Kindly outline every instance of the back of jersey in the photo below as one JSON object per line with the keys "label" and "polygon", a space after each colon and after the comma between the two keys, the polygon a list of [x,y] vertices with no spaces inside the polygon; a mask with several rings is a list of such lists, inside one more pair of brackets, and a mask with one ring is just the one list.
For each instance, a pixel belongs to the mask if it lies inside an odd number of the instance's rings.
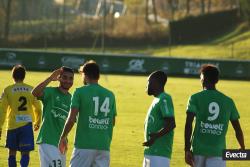
{"label": "back of jersey", "polygon": [[33,112],[35,106],[34,104],[36,99],[34,97],[31,93],[32,87],[26,84],[22,83],[18,83],[11,85],[4,89],[3,100],[3,107],[6,113],[7,127],[10,131],[10,129],[15,129],[23,126],[30,122],[32,122]]}
{"label": "back of jersey", "polygon": [[190,97],[188,108],[188,112],[193,112],[196,116],[196,123],[194,132],[193,137],[193,149],[194,153],[197,153],[206,156],[221,156],[223,150],[226,146],[225,138],[228,127],[229,120],[235,120],[239,118],[238,112],[232,99],[226,96],[220,92],[216,90],[205,90],[201,92],[194,95]]}
{"label": "back of jersey", "polygon": [[72,107],[79,109],[79,114],[77,128],[75,141],[75,145],[77,148],[88,149],[109,150],[110,144],[112,138],[113,124],[113,120],[116,115],[116,111],[115,100],[114,94],[110,91],[97,84],[91,84],[78,89],[77,89],[73,96]]}

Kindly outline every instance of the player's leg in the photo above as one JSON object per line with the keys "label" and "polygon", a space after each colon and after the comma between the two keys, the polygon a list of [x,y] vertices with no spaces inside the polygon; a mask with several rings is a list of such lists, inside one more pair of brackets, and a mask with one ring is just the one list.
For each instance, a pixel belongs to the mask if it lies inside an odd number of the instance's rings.
{"label": "player's leg", "polygon": [[18,141],[19,146],[19,150],[21,153],[21,158],[20,163],[22,167],[27,167],[29,164],[30,159],[29,152],[33,150],[34,150],[34,137],[32,123],[28,123],[28,124],[22,127],[18,128],[19,142]]}
{"label": "player's leg", "polygon": [[9,149],[8,165],[10,167],[16,167],[17,166],[16,161],[16,150],[11,150]]}
{"label": "player's leg", "polygon": [[96,150],[86,149],[80,149],[74,148],[71,159],[70,163],[70,167],[80,167],[78,166],[85,167],[89,167],[93,164],[96,153]]}
{"label": "player's leg", "polygon": [[10,167],[16,167],[16,150],[18,150],[18,146],[17,131],[16,129],[12,130],[8,130],[7,132],[6,145],[5,147],[9,149],[8,165]]}
{"label": "player's leg", "polygon": [[206,161],[206,157],[205,156],[195,155],[194,156],[194,166],[197,167],[205,167]]}
{"label": "player's leg", "polygon": [[25,152],[21,152],[21,158],[20,163],[21,167],[28,167],[29,163],[29,152],[27,151],[23,151]]}
{"label": "player's leg", "polygon": [[146,155],[144,156],[143,167],[169,167],[170,165],[170,159],[165,157],[157,156],[152,156]]}
{"label": "player's leg", "polygon": [[214,166],[219,167],[226,167],[226,161],[222,161],[224,160],[220,157],[210,157],[206,159],[206,167],[216,167]]}
{"label": "player's leg", "polygon": [[38,148],[39,152],[40,160],[40,166],[43,167],[56,166],[65,167],[66,165],[66,156],[60,153],[59,149],[55,146],[47,144],[39,144]]}
{"label": "player's leg", "polygon": [[107,151],[98,150],[96,155],[95,158],[94,162],[93,167],[109,167],[110,165],[110,153],[111,152]]}

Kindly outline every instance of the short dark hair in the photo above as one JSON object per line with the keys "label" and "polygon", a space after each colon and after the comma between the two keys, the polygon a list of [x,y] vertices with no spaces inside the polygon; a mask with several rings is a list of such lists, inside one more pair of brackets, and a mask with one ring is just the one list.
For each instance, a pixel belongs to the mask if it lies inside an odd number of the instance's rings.
{"label": "short dark hair", "polygon": [[15,81],[23,81],[25,77],[26,73],[26,70],[24,66],[20,65],[15,65],[12,70],[12,76]]}
{"label": "short dark hair", "polygon": [[155,72],[151,73],[151,77],[157,80],[160,84],[160,85],[164,87],[167,81],[167,74],[165,72],[161,71],[153,71]]}
{"label": "short dark hair", "polygon": [[83,73],[91,79],[99,79],[100,75],[100,72],[98,64],[95,61],[91,60],[89,61],[87,61],[84,65],[80,67],[79,72],[82,72]]}
{"label": "short dark hair", "polygon": [[61,69],[63,72],[67,72],[72,73],[74,74],[74,70],[72,68],[64,66],[62,66]]}
{"label": "short dark hair", "polygon": [[203,74],[204,78],[204,80],[205,80],[210,83],[212,84],[216,84],[218,82],[219,78],[219,72],[218,68],[214,65],[210,64],[205,64],[201,66],[200,73]]}

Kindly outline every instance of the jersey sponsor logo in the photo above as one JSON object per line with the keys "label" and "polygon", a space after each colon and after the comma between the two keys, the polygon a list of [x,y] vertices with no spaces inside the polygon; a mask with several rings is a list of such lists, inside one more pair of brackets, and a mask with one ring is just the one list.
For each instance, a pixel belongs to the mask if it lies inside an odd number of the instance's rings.
{"label": "jersey sponsor logo", "polygon": [[[60,118],[64,120],[65,122],[67,118],[67,116],[57,112],[56,110],[52,109],[51,112],[53,114],[54,118]],[[61,109],[61,110],[65,111],[62,109]]]}
{"label": "jersey sponsor logo", "polygon": [[89,128],[93,129],[97,129],[104,130],[108,129],[108,128],[110,124],[110,118],[106,118],[100,119],[89,116]]}
{"label": "jersey sponsor logo", "polygon": [[201,121],[200,128],[201,126],[200,132],[204,134],[204,133],[208,134],[217,135],[221,135],[223,130],[224,124],[220,124],[219,122],[219,124],[209,123],[205,123]]}
{"label": "jersey sponsor logo", "polygon": [[32,119],[30,115],[16,115],[16,122],[32,122]]}

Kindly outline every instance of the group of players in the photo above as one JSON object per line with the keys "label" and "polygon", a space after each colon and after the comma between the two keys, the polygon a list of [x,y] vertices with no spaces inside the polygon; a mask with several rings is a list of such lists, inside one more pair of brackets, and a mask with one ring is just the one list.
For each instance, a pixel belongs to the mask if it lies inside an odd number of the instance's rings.
{"label": "group of players", "polygon": [[[37,139],[41,167],[66,167],[67,136],[76,123],[76,129],[74,145],[74,149],[71,157],[70,166],[75,167],[110,167],[110,147],[116,115],[116,106],[115,97],[113,93],[99,84],[100,72],[98,64],[92,60],[87,62],[78,70],[82,75],[84,86],[76,89],[72,97],[68,90],[73,86],[74,72],[71,68],[63,67],[52,72],[52,74],[34,88],[24,83],[26,71],[22,65],[17,65],[13,67],[12,72],[14,83],[4,89],[3,94],[0,100],[0,133],[6,119],[7,124],[7,129],[6,146],[9,150],[8,167],[17,167],[16,156],[16,152],[20,150],[21,154],[20,167],[27,167],[29,164],[29,155],[30,151],[34,150],[34,138],[33,131],[40,129]],[[241,149],[245,149],[243,133],[239,121],[239,114],[232,99],[217,90],[215,86],[219,79],[219,72],[217,67],[208,64],[202,66],[200,72],[200,77],[203,90],[190,96],[188,103],[186,115],[185,136],[185,160],[188,165],[198,167],[225,167],[226,163],[222,159],[222,150],[226,148],[225,138],[229,122],[233,125],[237,139]],[[153,101],[148,111],[145,121],[145,134],[143,167],[169,167],[172,152],[175,124],[174,108],[171,96],[163,90],[167,81],[167,75],[162,71],[155,71],[148,76],[147,94],[154,97]],[[54,81],[59,81],[59,85],[56,87],[47,86]],[[192,125],[195,116],[195,126],[193,131]]]}

